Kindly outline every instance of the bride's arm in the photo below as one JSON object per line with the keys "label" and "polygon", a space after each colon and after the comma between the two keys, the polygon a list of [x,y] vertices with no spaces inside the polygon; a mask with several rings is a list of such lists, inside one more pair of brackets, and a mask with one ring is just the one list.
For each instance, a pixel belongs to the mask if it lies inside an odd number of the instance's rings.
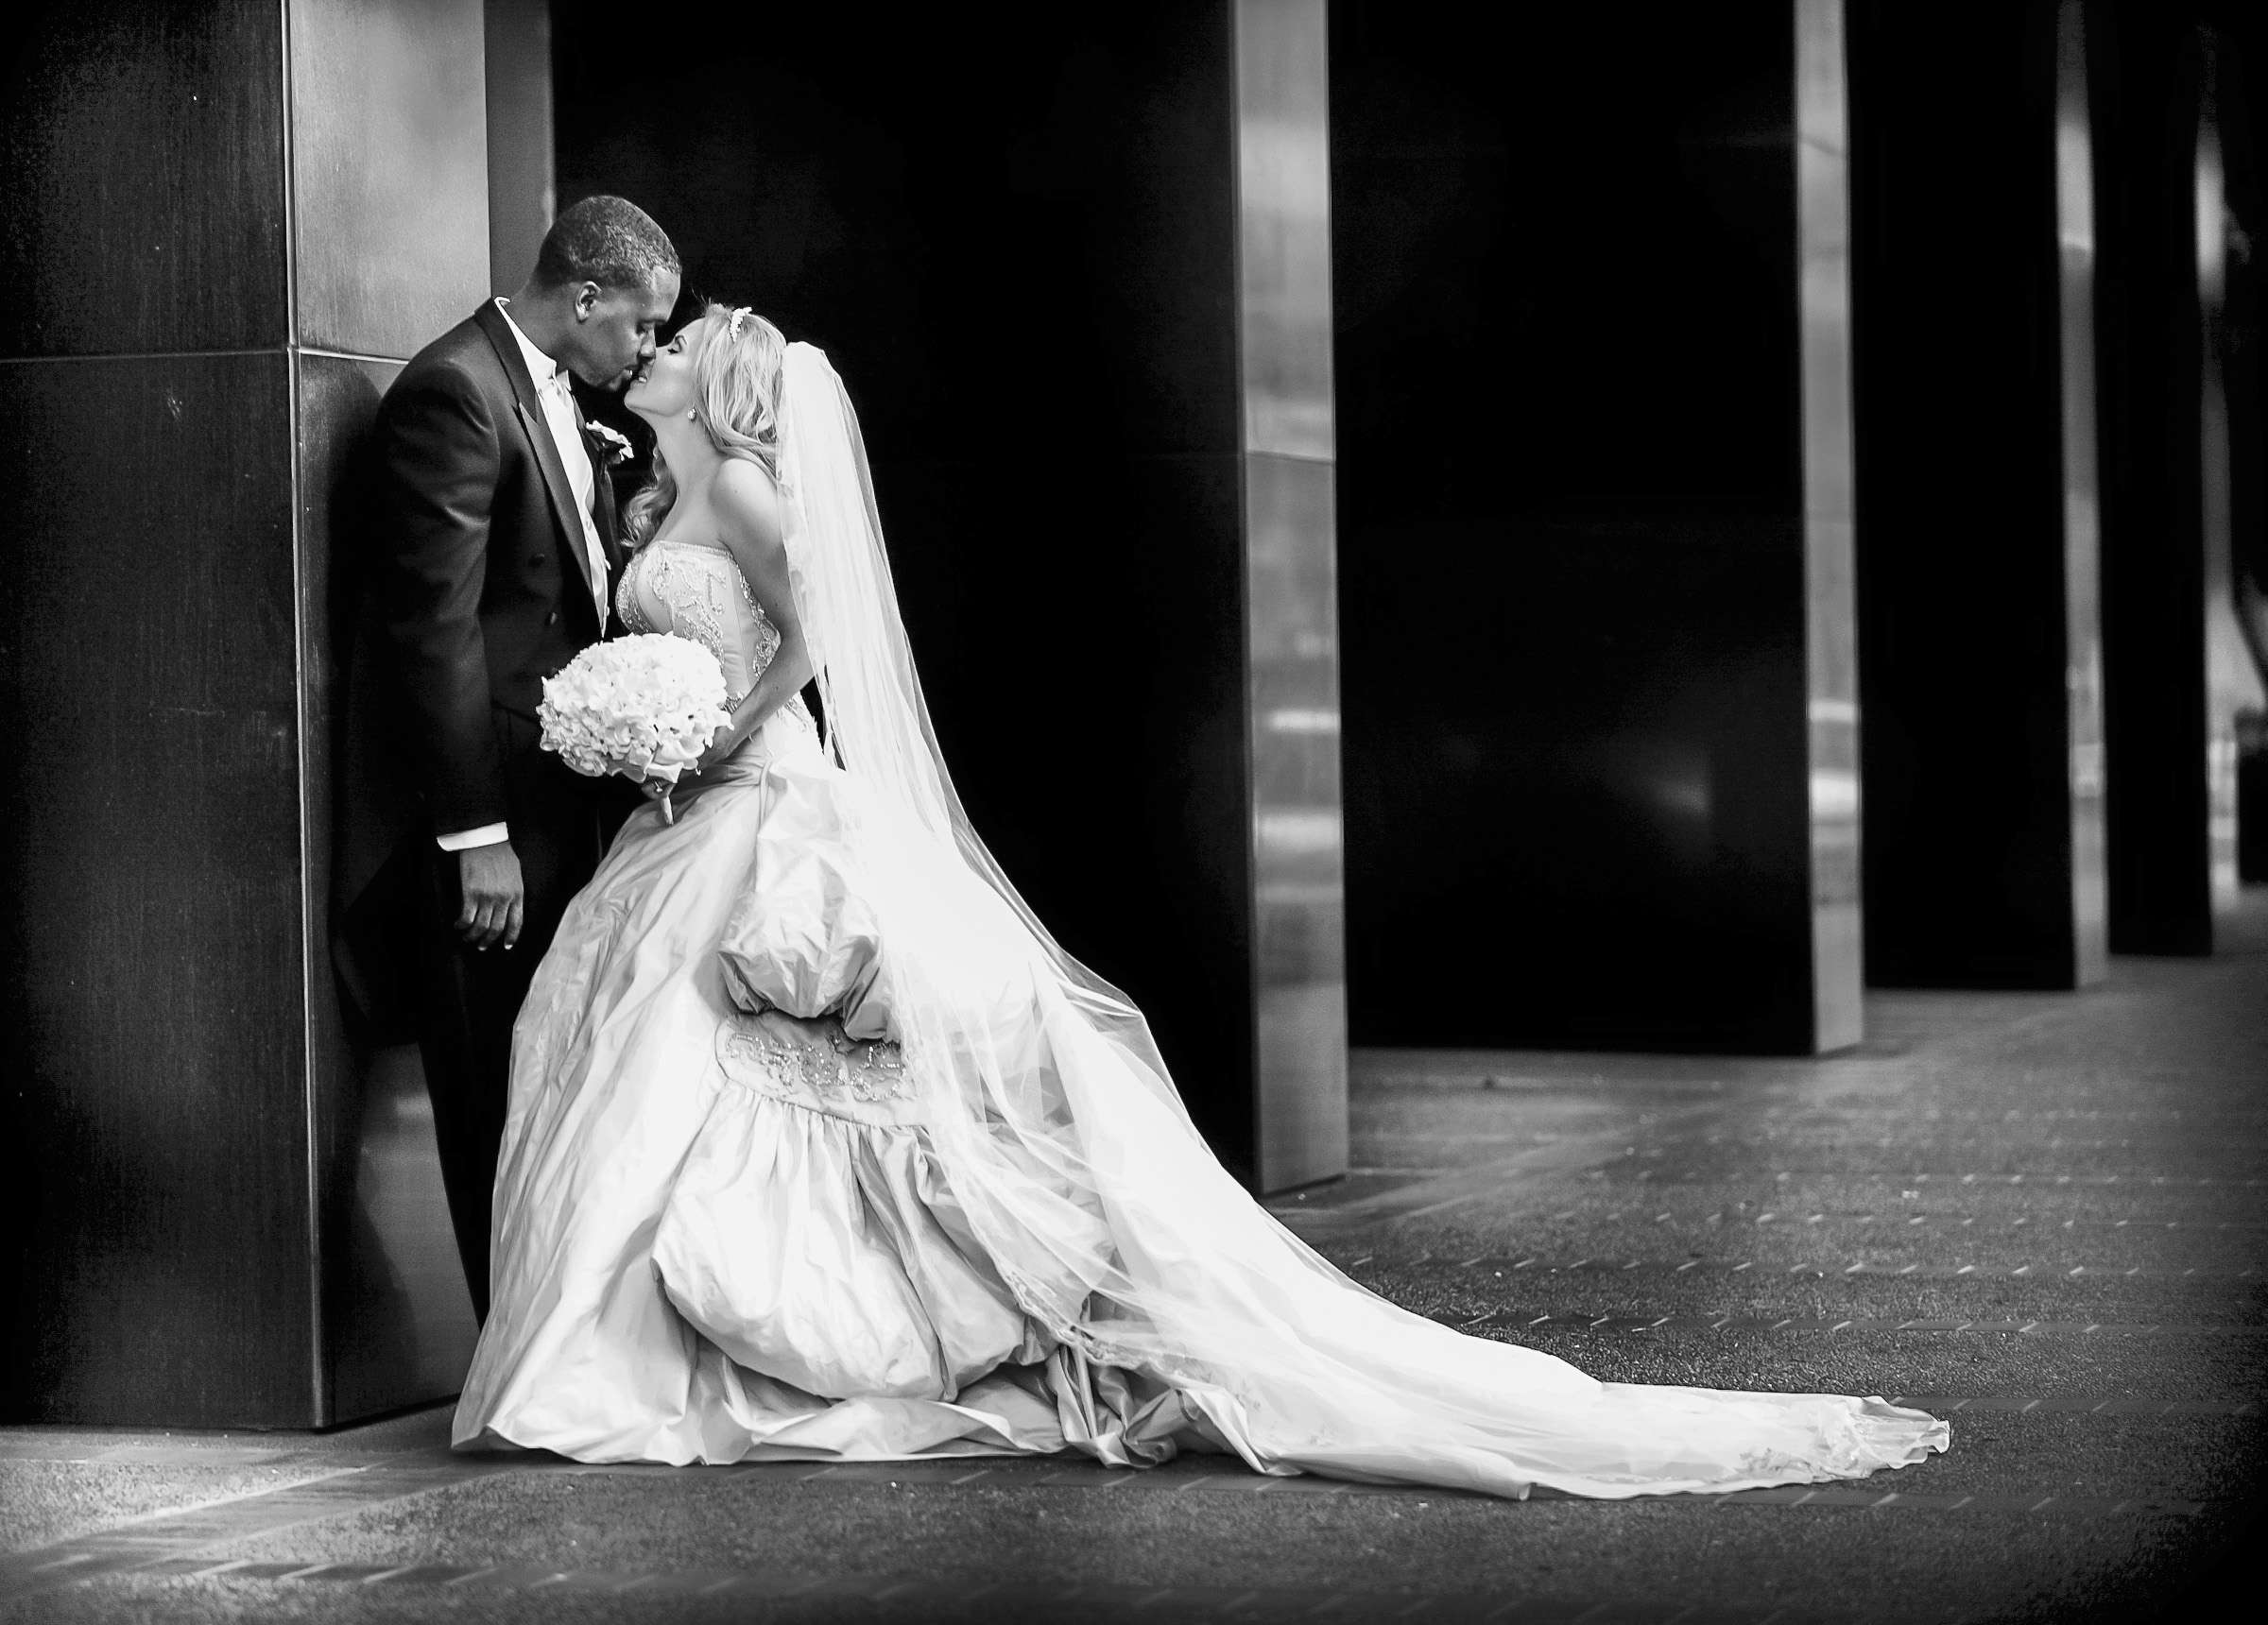
{"label": "bride's arm", "polygon": [[782,636],[778,650],[749,693],[734,710],[731,724],[709,745],[696,771],[705,770],[730,754],[776,710],[794,697],[812,677],[813,666],[793,594],[776,486],[760,467],[743,458],[731,458],[717,472],[710,496],[726,543],[759,606]]}

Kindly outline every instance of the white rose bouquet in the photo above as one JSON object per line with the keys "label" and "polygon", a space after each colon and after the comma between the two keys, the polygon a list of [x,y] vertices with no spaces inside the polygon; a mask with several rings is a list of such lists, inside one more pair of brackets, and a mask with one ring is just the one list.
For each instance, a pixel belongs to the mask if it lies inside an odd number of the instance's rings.
{"label": "white rose bouquet", "polygon": [[[586,647],[542,687],[541,744],[576,771],[593,778],[614,773],[637,781],[672,785],[696,762],[716,733],[730,723],[725,680],[716,658],[705,645],[681,637],[659,633],[630,636]],[[661,798],[664,819],[675,821],[666,790]]]}

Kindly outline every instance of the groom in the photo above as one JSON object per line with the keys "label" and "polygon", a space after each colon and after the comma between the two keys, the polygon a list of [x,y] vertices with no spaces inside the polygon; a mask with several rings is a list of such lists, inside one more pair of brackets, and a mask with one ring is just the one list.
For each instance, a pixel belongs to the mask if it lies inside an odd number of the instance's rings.
{"label": "groom", "polygon": [[389,983],[413,1018],[422,1055],[452,1221],[476,1313],[487,1317],[491,1189],[507,1107],[511,1027],[535,969],[569,900],[592,875],[602,851],[600,791],[538,747],[541,682],[606,634],[621,554],[604,450],[576,406],[568,377],[619,391],[649,359],[679,292],[679,258],[659,225],[627,200],[602,195],[563,211],[545,236],[533,275],[510,299],[492,299],[411,359],[385,396],[375,424],[361,541],[362,612],[350,699],[340,957],[343,978],[368,1013]]}

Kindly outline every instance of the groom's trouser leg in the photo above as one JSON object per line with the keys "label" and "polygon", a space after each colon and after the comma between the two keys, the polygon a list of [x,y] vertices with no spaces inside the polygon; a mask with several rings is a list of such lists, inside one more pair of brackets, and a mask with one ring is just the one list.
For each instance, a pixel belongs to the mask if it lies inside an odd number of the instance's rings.
{"label": "groom's trouser leg", "polygon": [[475,1314],[485,1321],[490,1304],[492,1191],[508,1100],[512,1028],[533,976],[567,904],[591,876],[599,854],[597,819],[584,785],[552,759],[529,754],[507,761],[507,812],[512,847],[520,862],[526,898],[524,929],[516,948],[481,950],[464,945],[454,929],[461,898],[456,855],[432,850],[421,973],[421,1049],[452,1222]]}
{"label": "groom's trouser leg", "polygon": [[485,1322],[489,1305],[489,1234],[492,1184],[506,1112],[510,1023],[527,982],[516,956],[497,949],[482,954],[462,946],[450,929],[458,898],[453,855],[440,853],[429,899],[428,943],[424,965],[421,1047],[435,1120],[436,1139],[452,1223],[474,1313]]}

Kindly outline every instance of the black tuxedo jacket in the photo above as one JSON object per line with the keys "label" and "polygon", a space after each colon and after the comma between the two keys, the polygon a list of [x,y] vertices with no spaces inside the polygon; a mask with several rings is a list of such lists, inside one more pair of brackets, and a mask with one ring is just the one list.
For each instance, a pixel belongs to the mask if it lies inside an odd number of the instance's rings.
{"label": "black tuxedo jacket", "polygon": [[[507,819],[507,756],[531,750],[542,679],[606,633],[594,605],[575,495],[517,341],[493,300],[413,357],[384,396],[364,458],[350,570],[360,596],[348,693],[338,881],[341,928],[403,846]],[[604,453],[591,447],[597,525],[613,580],[623,560]]]}

